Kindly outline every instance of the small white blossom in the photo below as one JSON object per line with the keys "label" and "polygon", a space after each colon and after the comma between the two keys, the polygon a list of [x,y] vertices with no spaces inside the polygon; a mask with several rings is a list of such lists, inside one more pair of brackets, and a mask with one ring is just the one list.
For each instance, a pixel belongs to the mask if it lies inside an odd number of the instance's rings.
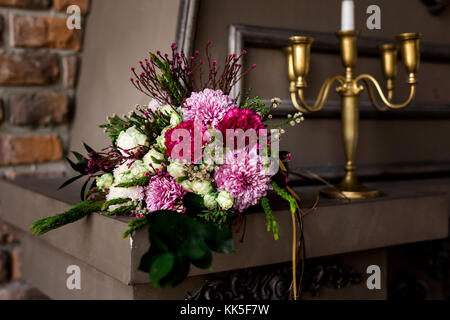
{"label": "small white blossom", "polygon": [[112,174],[110,173],[106,173],[101,176],[96,178],[96,183],[97,187],[103,189],[107,189],[111,187],[114,182],[114,178]]}

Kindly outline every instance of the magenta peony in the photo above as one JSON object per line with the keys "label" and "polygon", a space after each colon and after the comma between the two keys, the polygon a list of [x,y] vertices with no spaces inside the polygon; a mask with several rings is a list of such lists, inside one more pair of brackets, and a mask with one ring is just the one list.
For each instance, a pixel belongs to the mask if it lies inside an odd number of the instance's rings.
{"label": "magenta peony", "polygon": [[184,121],[195,120],[203,123],[207,127],[212,126],[210,127],[216,128],[218,124],[225,116],[228,110],[236,106],[233,100],[230,96],[226,95],[220,90],[205,89],[200,92],[193,92],[191,96],[186,100],[182,107]]}
{"label": "magenta peony", "polygon": [[161,210],[180,210],[182,207],[182,199],[186,191],[182,187],[175,179],[170,176],[166,174],[161,173],[153,176],[150,178],[148,186],[145,189],[145,200],[147,205],[147,209],[151,212]]}
{"label": "magenta peony", "polygon": [[216,172],[214,177],[216,181],[218,191],[226,190],[235,198],[234,209],[242,212],[251,205],[256,205],[261,197],[265,196],[270,186],[271,175],[264,165],[264,159],[256,153],[255,149],[249,152],[247,148],[234,151],[230,149],[225,156],[225,162]]}

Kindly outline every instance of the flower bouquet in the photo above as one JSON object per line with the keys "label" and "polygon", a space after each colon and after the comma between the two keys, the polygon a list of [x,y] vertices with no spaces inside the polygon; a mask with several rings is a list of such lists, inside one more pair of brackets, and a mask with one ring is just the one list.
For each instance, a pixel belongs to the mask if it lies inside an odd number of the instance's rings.
{"label": "flower bouquet", "polygon": [[192,264],[200,268],[211,268],[212,252],[229,253],[234,251],[231,228],[245,219],[246,209],[259,204],[265,212],[268,230],[277,240],[279,231],[266,193],[272,190],[290,203],[291,211],[295,212],[298,207],[295,195],[286,188],[287,176],[284,161],[289,160],[290,154],[278,150],[282,126],[299,124],[303,119],[299,112],[278,124],[269,124],[272,110],[281,102],[275,97],[268,106],[258,98],[230,97],[231,89],[254,65],[245,70],[239,62],[241,56],[228,55],[221,67],[211,57],[206,44],[206,59],[201,61],[199,51],[188,57],[174,43],[171,47],[171,54],[151,53],[149,58],[139,62],[140,68],[131,68],[133,75],[131,82],[137,89],[152,99],[147,106],[137,106],[126,115],[109,117],[107,123],[101,126],[111,139],[111,146],[97,152],[84,143],[88,155],[72,152],[77,161],[67,160],[77,174],[60,187],[65,186],[81,178],[86,180],[81,190],[82,201],[64,213],[37,221],[31,227],[34,234],[41,235],[51,230],[76,221],[94,212],[100,212],[107,216],[130,216],[129,229],[123,234],[123,238],[144,227],[149,230],[150,248],[141,260],[139,269],[149,274],[150,281],[157,287],[175,286],[185,279]]}

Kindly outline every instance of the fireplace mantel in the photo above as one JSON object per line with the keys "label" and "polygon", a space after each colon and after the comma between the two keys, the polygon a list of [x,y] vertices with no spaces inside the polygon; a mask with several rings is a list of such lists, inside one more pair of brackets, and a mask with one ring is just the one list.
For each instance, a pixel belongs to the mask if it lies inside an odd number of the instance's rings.
{"label": "fireplace mantel", "polygon": [[[193,289],[212,274],[239,269],[268,265],[291,261],[291,217],[286,205],[280,204],[274,208],[274,215],[278,222],[281,235],[279,241],[274,241],[271,233],[266,232],[264,213],[256,211],[248,215],[244,242],[240,243],[241,234],[235,234],[236,253],[229,255],[215,254],[212,268],[208,270],[192,268],[189,277],[180,287],[161,290],[152,287],[146,274],[136,270],[142,254],[148,249],[147,231],[141,230],[128,239],[122,239],[121,235],[127,228],[128,218],[107,217],[99,213],[68,226],[61,228],[41,237],[32,236],[28,229],[35,220],[65,211],[77,201],[78,191],[75,186],[56,192],[61,179],[41,179],[21,178],[14,181],[0,181],[0,218],[23,231],[24,253],[24,275],[25,279],[51,297],[59,299],[136,299],[183,298],[185,291]],[[448,237],[448,197],[450,186],[448,179],[436,179],[425,181],[403,181],[380,183],[373,185],[383,191],[383,196],[377,199],[354,201],[333,200],[321,199],[317,209],[304,218],[307,257],[309,258],[354,252],[443,238]],[[81,290],[68,290],[66,286],[67,277],[66,270],[69,265],[80,266],[82,278]],[[313,200],[317,191],[317,187],[303,187],[296,190],[305,200],[305,207]]]}

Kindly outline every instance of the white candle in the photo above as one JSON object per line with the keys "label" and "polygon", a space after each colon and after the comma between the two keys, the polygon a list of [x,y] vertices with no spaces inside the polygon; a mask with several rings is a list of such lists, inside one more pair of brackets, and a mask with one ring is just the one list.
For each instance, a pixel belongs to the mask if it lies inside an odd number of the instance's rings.
{"label": "white candle", "polygon": [[352,0],[342,0],[341,11],[341,30],[354,30],[355,27],[354,22],[354,1]]}

